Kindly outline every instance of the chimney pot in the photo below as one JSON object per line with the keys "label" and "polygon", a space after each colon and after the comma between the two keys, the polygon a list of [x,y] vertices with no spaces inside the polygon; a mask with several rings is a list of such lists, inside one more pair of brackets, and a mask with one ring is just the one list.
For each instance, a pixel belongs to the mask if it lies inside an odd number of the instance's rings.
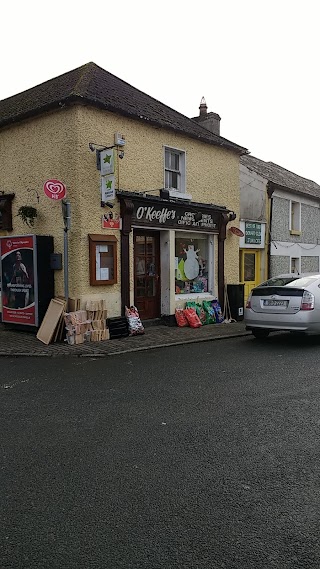
{"label": "chimney pot", "polygon": [[207,107],[206,102],[204,97],[202,97],[199,108],[200,112],[199,115],[202,116],[206,115],[207,113]]}

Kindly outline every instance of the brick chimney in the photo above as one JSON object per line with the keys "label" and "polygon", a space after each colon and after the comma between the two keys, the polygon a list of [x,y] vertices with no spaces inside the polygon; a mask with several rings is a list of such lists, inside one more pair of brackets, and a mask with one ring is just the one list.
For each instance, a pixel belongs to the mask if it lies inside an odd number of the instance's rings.
{"label": "brick chimney", "polygon": [[220,122],[221,118],[217,113],[211,112],[207,113],[207,105],[204,97],[202,97],[199,108],[199,116],[195,117],[192,119],[211,132],[217,135],[220,135]]}

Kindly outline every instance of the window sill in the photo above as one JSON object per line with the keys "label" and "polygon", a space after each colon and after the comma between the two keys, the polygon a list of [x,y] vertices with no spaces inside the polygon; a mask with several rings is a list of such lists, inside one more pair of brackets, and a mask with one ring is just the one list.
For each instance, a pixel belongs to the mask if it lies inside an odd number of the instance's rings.
{"label": "window sill", "polygon": [[301,231],[299,230],[290,230],[290,235],[295,235],[299,236],[301,235]]}
{"label": "window sill", "polygon": [[177,294],[175,295],[175,299],[176,301],[185,300],[187,301],[191,299],[192,300],[194,300],[198,298],[204,299],[208,299],[212,300],[216,298],[210,293],[187,293],[183,294]]}
{"label": "window sill", "polygon": [[175,198],[187,200],[192,200],[192,195],[177,191],[177,190],[172,189],[168,189],[170,197]]}

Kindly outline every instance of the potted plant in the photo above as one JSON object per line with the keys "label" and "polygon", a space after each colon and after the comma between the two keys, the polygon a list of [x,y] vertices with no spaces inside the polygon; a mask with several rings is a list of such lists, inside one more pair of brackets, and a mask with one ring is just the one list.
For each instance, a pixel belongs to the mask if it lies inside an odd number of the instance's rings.
{"label": "potted plant", "polygon": [[21,206],[18,210],[17,216],[19,216],[23,222],[24,223],[29,227],[33,227],[34,225],[35,218],[37,218],[37,209],[31,206]]}

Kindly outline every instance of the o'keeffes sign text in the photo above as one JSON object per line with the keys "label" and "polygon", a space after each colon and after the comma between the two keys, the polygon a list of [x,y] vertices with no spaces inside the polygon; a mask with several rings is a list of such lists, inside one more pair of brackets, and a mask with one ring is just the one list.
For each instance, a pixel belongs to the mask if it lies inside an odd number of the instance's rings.
{"label": "o'keeffes sign text", "polygon": [[200,220],[196,221],[195,216],[195,212],[185,210],[181,208],[177,209],[170,209],[166,207],[163,207],[159,209],[154,206],[138,206],[135,214],[136,220],[141,223],[154,224],[158,223],[172,227],[186,226],[190,226],[196,229],[204,229],[215,230],[217,227],[216,219],[212,217],[211,213],[202,213]]}
{"label": "o'keeffes sign text", "polygon": [[174,210],[170,210],[166,208],[162,208],[161,210],[157,210],[152,206],[146,206],[144,207],[142,206],[137,209],[136,216],[138,220],[144,219],[150,221],[158,220],[159,223],[164,223],[168,220],[172,220],[176,218],[176,213]]}

